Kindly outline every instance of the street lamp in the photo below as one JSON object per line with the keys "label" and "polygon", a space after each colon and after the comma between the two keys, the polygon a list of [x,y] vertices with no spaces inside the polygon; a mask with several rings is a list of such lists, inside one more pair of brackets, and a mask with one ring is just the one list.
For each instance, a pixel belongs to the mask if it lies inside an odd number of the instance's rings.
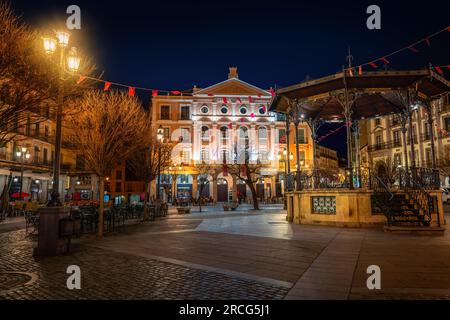
{"label": "street lamp", "polygon": [[26,158],[28,160],[30,157],[31,156],[26,147],[23,147],[20,149],[21,150],[16,152],[16,156],[21,159],[21,173],[20,186],[19,201],[23,201],[23,193],[22,195],[23,187],[23,180],[24,166],[24,162]]}
{"label": "street lamp", "polygon": [[161,165],[161,145],[163,141],[164,135],[164,131],[161,125],[160,125],[157,131],[157,139],[159,143],[158,146],[158,170],[157,189],[157,199],[159,202],[160,198],[160,185]]}
{"label": "street lamp", "polygon": [[48,56],[52,56],[56,52],[59,46],[60,55],[59,58],[60,76],[60,80],[58,96],[56,119],[55,155],[53,171],[53,178],[51,198],[47,205],[50,206],[61,206],[59,191],[59,180],[61,161],[62,128],[62,111],[64,99],[63,88],[63,83],[65,80],[64,76],[67,69],[73,73],[79,70],[80,64],[80,60],[75,47],[71,48],[66,60],[66,49],[69,43],[70,34],[65,31],[56,31],[55,34],[56,38],[48,36],[43,38],[43,43],[44,49]]}

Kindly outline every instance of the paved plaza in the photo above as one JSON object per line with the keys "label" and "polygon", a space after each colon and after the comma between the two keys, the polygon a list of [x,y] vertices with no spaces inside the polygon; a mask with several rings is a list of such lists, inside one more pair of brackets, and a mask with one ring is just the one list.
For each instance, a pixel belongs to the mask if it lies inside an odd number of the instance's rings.
{"label": "paved plaza", "polygon": [[[27,236],[15,220],[9,229],[4,223],[0,229],[0,299],[275,299],[450,299],[450,231],[441,236],[423,236],[388,234],[379,229],[353,229],[289,224],[285,220],[285,211],[279,206],[271,205],[258,212],[243,205],[238,211],[224,212],[217,207],[183,216],[172,214],[159,221],[127,226],[124,231],[99,240],[91,236],[75,239],[71,254],[34,261],[32,254],[35,238]],[[68,290],[66,268],[70,265],[78,265],[81,269],[81,290]],[[366,268],[371,265],[378,265],[381,269],[381,290],[368,290]]]}

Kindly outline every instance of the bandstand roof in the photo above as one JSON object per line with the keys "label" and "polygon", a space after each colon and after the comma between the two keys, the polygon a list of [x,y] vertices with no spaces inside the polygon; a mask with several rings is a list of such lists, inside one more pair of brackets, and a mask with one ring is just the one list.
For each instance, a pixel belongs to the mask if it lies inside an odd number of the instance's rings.
{"label": "bandstand roof", "polygon": [[302,107],[302,113],[307,117],[319,118],[328,121],[343,119],[343,106],[335,95],[347,91],[357,93],[355,101],[352,107],[353,119],[359,119],[370,118],[400,112],[404,107],[397,98],[396,91],[409,88],[417,88],[418,96],[425,99],[436,98],[450,91],[450,82],[432,70],[399,71],[389,71],[365,72],[361,75],[350,76],[347,72],[342,72],[321,78],[278,89],[270,107],[271,111],[286,112],[290,99],[306,100]]}

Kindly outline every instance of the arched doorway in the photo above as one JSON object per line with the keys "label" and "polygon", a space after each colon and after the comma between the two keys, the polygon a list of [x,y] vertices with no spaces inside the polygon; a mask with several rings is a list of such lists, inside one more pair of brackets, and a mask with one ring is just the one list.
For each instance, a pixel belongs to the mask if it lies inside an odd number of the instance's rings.
{"label": "arched doorway", "polygon": [[217,194],[218,202],[228,202],[228,184],[227,180],[223,178],[219,178],[217,181]]}

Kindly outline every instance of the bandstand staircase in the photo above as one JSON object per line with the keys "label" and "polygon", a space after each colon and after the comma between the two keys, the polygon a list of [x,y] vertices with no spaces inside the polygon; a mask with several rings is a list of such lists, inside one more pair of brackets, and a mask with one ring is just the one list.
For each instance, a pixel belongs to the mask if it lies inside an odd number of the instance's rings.
{"label": "bandstand staircase", "polygon": [[433,199],[425,189],[415,182],[410,183],[405,187],[399,190],[393,191],[388,188],[381,178],[375,177],[376,181],[374,189],[374,204],[377,208],[378,211],[382,212],[386,215],[388,226],[429,226],[432,220],[433,204]]}

